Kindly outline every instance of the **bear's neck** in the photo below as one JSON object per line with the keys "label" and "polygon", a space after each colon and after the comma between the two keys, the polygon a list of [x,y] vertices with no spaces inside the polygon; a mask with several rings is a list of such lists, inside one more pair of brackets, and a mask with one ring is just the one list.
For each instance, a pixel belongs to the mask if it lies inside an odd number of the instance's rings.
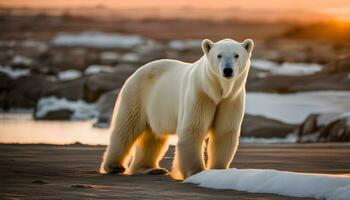
{"label": "bear's neck", "polygon": [[205,55],[199,59],[196,63],[196,69],[193,70],[200,71],[192,74],[198,76],[195,78],[200,80],[196,83],[200,83],[197,85],[201,90],[202,92],[206,94],[218,105],[223,99],[230,98],[234,98],[239,93],[245,90],[245,77],[248,72],[244,72],[237,77],[233,80],[228,80],[220,78],[217,74],[211,71],[209,63]]}
{"label": "bear's neck", "polygon": [[195,81],[200,84],[196,85],[199,87],[201,91],[211,98],[216,104],[219,104],[221,100],[222,100],[224,95],[223,94],[224,92],[222,87],[220,83],[220,79],[215,73],[211,71],[208,60],[207,60],[206,56],[204,56],[198,60],[196,66],[196,72],[198,69],[198,72],[192,74],[197,75],[198,81]]}

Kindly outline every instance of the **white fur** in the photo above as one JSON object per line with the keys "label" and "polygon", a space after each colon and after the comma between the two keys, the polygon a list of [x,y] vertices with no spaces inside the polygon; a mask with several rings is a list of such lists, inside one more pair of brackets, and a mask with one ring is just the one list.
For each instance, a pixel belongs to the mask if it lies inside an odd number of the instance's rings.
{"label": "white fur", "polygon": [[[204,56],[194,63],[186,63],[168,59],[151,62],[138,69],[125,83],[117,100],[111,126],[112,132],[109,145],[105,153],[100,172],[105,173],[111,172],[116,167],[128,168],[126,172],[130,174],[141,173],[146,173],[153,169],[159,168],[158,163],[168,148],[167,137],[171,134],[177,134],[178,140],[173,170],[180,172],[176,178],[185,178],[201,171],[206,168],[224,169],[228,167],[232,160],[238,145],[241,123],[244,115],[245,99],[245,85],[250,65],[250,59],[253,46],[253,41],[249,39],[241,43],[228,39],[214,43],[207,39],[202,42]],[[225,78],[222,74],[222,63],[232,63],[234,74],[232,78]],[[206,165],[203,158],[204,140],[209,135],[209,144],[208,151],[209,159]],[[129,167],[129,163],[133,146],[135,150]],[[234,58],[237,53],[240,58]],[[219,53],[223,58],[218,58]]]}

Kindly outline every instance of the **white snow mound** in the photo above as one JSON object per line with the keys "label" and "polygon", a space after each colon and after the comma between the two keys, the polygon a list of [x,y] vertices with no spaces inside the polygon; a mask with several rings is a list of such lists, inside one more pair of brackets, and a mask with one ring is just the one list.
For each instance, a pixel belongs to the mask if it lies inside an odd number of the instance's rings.
{"label": "white snow mound", "polygon": [[188,178],[183,182],[190,183],[199,184],[200,187],[219,189],[229,189],[255,193],[267,193],[276,194],[294,197],[307,197],[319,199],[336,200],[346,200],[350,199],[350,176],[342,175],[315,174],[307,173],[299,173],[275,170],[253,169],[239,169],[231,168],[233,169],[221,170],[209,170],[203,171]]}

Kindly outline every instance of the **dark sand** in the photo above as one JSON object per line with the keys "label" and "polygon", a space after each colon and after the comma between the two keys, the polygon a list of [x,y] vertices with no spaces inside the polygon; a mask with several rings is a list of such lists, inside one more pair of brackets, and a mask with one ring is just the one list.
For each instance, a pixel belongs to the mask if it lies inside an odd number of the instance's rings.
{"label": "dark sand", "polygon": [[[298,199],[268,194],[257,194],[227,190],[217,190],[201,188],[191,184],[184,184],[165,176],[140,175],[134,176],[110,175],[100,175],[97,170],[105,147],[101,146],[70,145],[66,146],[46,145],[8,145],[2,144],[0,148],[0,199],[192,199]],[[241,145],[233,163],[231,167],[244,168],[265,168],[301,172],[346,174],[350,173],[350,144],[293,144],[291,145]],[[170,168],[174,148],[172,147],[162,162],[162,166]]]}

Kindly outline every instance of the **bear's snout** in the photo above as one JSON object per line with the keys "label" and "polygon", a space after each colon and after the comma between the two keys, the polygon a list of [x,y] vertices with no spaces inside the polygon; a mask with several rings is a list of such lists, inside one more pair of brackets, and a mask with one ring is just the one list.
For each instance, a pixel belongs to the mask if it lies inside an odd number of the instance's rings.
{"label": "bear's snout", "polygon": [[233,76],[233,69],[231,68],[227,68],[227,67],[223,69],[223,74],[225,78],[229,78]]}

